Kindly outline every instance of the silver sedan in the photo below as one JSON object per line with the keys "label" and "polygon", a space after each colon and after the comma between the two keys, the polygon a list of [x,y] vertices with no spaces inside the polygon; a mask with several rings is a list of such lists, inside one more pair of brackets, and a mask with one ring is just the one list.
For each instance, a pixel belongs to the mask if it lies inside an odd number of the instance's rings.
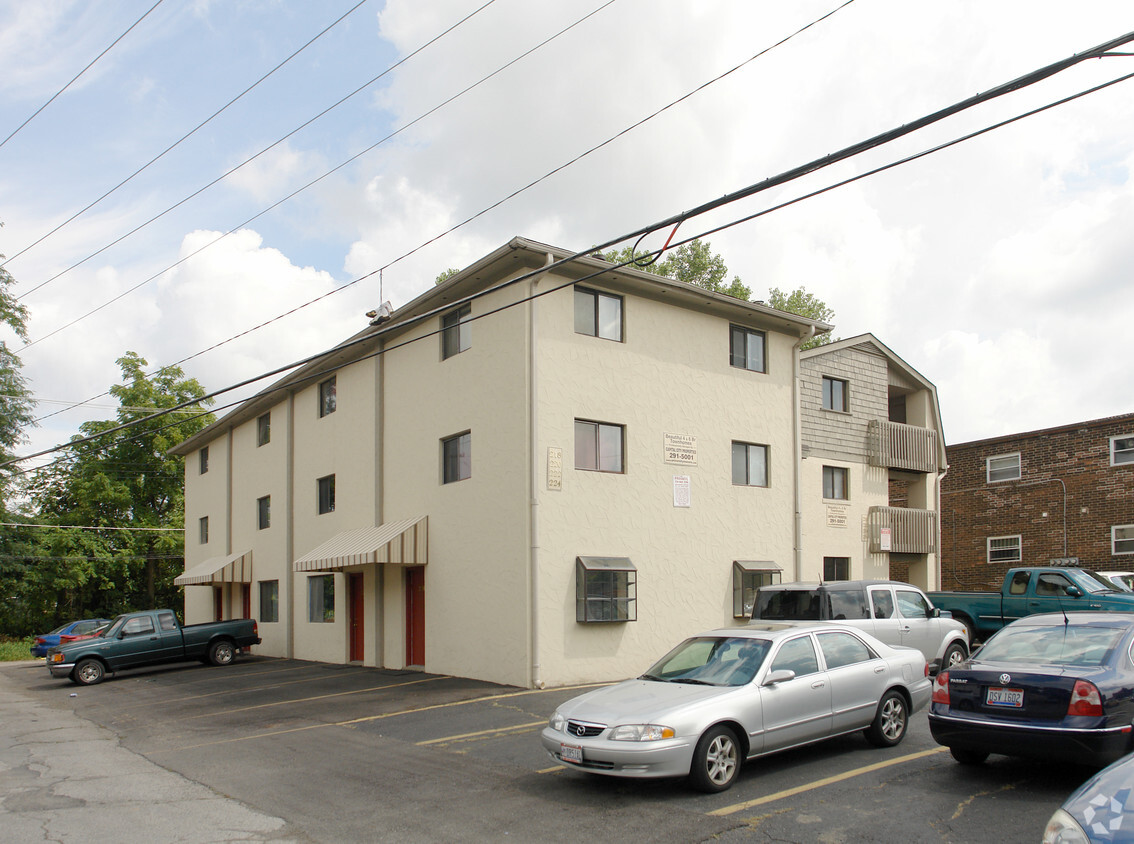
{"label": "silver sedan", "polygon": [[932,690],[925,655],[911,648],[892,647],[857,629],[826,623],[756,623],[744,628],[711,631],[683,641],[640,677],[589,692],[560,705],[541,734],[542,745],[559,764],[593,773],[627,777],[689,777],[692,786],[707,792],[724,791],[734,783],[745,760],[862,729],[875,746],[894,746],[904,739],[910,714],[926,706]]}

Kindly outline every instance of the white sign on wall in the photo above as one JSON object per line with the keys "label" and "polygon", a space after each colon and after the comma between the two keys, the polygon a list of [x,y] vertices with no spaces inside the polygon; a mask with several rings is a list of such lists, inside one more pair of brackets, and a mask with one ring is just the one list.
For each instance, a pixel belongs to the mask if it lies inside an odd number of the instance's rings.
{"label": "white sign on wall", "polygon": [[697,466],[697,456],[696,437],[691,435],[663,433],[664,460],[666,463],[691,466]]}
{"label": "white sign on wall", "polygon": [[882,527],[880,530],[880,551],[887,552],[891,551],[892,547],[892,529],[888,527]]}
{"label": "white sign on wall", "polygon": [[689,476],[675,476],[673,478],[673,495],[674,507],[681,508],[687,508],[691,507],[691,480]]}
{"label": "white sign on wall", "polygon": [[563,452],[562,448],[556,447],[549,447],[547,458],[547,489],[553,491],[558,491],[562,489],[563,467]]}
{"label": "white sign on wall", "polygon": [[845,505],[836,505],[828,504],[826,510],[826,523],[828,527],[846,528],[848,525],[848,514],[849,508]]}

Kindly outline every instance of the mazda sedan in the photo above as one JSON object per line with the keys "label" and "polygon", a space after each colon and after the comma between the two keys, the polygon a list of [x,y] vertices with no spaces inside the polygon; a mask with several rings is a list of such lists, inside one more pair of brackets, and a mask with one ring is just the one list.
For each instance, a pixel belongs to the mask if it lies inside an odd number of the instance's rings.
{"label": "mazda sedan", "polygon": [[963,764],[980,764],[992,753],[1062,760],[1077,764],[1107,765],[1134,749],[1134,614],[1107,612],[1042,613],[1021,618],[1000,630],[968,661],[937,675],[928,717],[933,738]]}
{"label": "mazda sedan", "polygon": [[894,746],[904,739],[910,714],[927,705],[931,691],[927,660],[917,649],[889,646],[857,629],[826,623],[756,623],[744,628],[716,630],[683,641],[640,677],[583,694],[559,706],[540,735],[543,747],[561,765],[597,774],[635,778],[688,777],[693,786],[707,792],[720,792],[732,786],[746,760],[859,730],[876,746]]}

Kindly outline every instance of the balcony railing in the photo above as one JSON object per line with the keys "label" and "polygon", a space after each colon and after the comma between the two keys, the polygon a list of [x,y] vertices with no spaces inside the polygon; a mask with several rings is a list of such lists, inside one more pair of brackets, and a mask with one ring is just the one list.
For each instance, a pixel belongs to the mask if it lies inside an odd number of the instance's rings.
{"label": "balcony railing", "polygon": [[938,450],[937,431],[927,428],[877,419],[868,422],[868,455],[871,465],[925,473],[937,472],[937,454]]}
{"label": "balcony railing", "polygon": [[871,507],[868,512],[868,525],[871,553],[887,552],[921,554],[936,553],[937,529],[937,513],[933,511],[908,508],[886,507]]}

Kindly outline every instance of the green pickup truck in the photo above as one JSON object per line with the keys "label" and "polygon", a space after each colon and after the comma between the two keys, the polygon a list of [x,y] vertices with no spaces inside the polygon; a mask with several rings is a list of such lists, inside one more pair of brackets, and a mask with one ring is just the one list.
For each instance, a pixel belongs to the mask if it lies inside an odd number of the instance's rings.
{"label": "green pickup truck", "polygon": [[1008,569],[1000,592],[928,592],[934,605],[965,625],[971,642],[982,642],[1003,626],[1019,618],[1036,613],[1088,610],[1134,612],[1134,593],[1119,591],[1119,587],[1089,569],[1035,566]]}
{"label": "green pickup truck", "polygon": [[261,642],[256,621],[251,619],[238,619],[182,626],[172,610],[162,609],[120,615],[97,637],[64,644],[49,650],[45,661],[52,677],[70,679],[79,685],[92,685],[103,680],[107,673],[123,669],[168,662],[199,660],[216,665],[230,665],[239,650]]}

